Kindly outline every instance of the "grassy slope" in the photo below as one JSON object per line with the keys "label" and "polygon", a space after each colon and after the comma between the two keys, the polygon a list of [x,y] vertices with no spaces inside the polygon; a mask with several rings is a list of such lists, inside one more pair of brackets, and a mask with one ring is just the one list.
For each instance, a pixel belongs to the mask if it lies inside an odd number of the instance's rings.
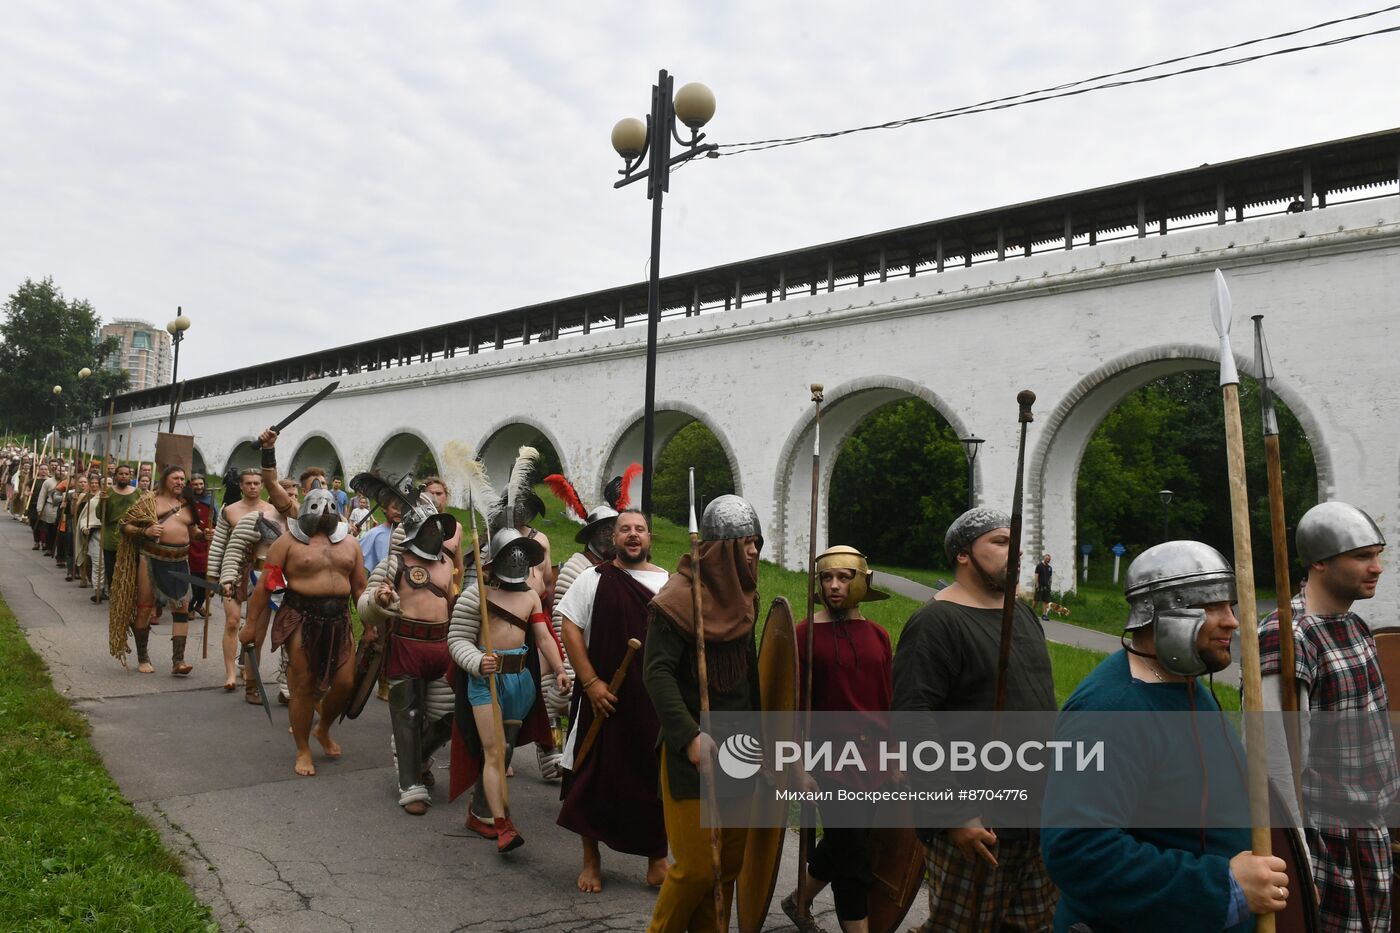
{"label": "grassy slope", "polygon": [[206,930],[211,926],[206,908],[199,905],[181,877],[181,863],[163,847],[157,833],[125,801],[87,740],[88,724],[53,688],[44,664],[26,643],[9,609],[0,602],[0,785],[5,788],[0,814],[0,930],[45,930],[78,927],[101,930]]}

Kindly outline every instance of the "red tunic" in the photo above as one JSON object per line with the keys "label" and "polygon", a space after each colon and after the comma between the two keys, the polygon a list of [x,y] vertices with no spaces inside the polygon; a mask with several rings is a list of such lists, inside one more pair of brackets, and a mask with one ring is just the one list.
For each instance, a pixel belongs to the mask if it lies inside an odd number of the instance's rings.
{"label": "red tunic", "polygon": [[[815,624],[813,635],[812,709],[817,712],[862,711],[871,715],[843,719],[839,725],[822,729],[820,718],[814,718],[814,738],[859,742],[864,752],[873,747],[888,731],[888,713],[892,704],[892,646],[888,633],[877,623],[864,619]],[[796,628],[800,670],[799,688],[801,707],[805,709],[808,660],[807,653],[808,621],[804,620]],[[869,787],[880,783],[878,771],[865,773],[842,773],[832,777],[844,786]]]}

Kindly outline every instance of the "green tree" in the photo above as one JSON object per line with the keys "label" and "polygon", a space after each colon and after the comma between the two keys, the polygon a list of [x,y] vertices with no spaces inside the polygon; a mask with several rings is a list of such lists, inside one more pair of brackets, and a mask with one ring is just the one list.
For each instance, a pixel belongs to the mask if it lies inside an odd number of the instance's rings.
{"label": "green tree", "polygon": [[946,568],[942,545],[944,531],[967,506],[966,456],[953,428],[928,404],[915,398],[882,406],[865,419],[841,448],[833,470],[829,499],[829,542],[855,545],[874,562],[921,568]]}
{"label": "green tree", "polygon": [[[1163,377],[1133,392],[1106,417],[1086,446],[1077,481],[1079,542],[1094,544],[1098,550],[1122,541],[1132,553],[1162,541],[1163,511],[1157,492],[1171,488],[1170,533],[1173,538],[1191,538],[1211,544],[1233,560],[1233,533],[1228,488],[1222,399],[1215,370],[1199,370]],[[1266,468],[1261,426],[1259,387],[1254,379],[1243,377],[1240,392],[1252,529],[1252,554],[1259,582],[1274,584]],[[1311,447],[1295,415],[1276,399],[1283,467],[1285,513],[1290,530],[1305,510],[1317,502],[1317,474]]]}
{"label": "green tree", "polygon": [[[104,360],[119,348],[116,338],[101,339],[98,315],[86,300],[68,300],[49,278],[37,282],[28,279],[7,299],[0,328],[0,410],[4,410],[6,423],[21,434],[43,434],[56,420],[60,428],[71,428],[87,418],[95,417],[103,399],[124,390],[128,380],[125,372],[110,372],[101,367]],[[86,366],[93,374],[80,382],[77,372]],[[52,386],[62,385],[63,393],[55,397]]]}
{"label": "green tree", "polygon": [[[735,487],[728,457],[714,434],[702,422],[694,421],[677,431],[656,459],[652,490],[652,504],[654,513],[680,525],[687,525],[689,518],[689,467],[695,467],[696,476],[697,514],[701,513],[706,504],[721,495],[735,493]],[[633,494],[640,498],[640,484]],[[640,499],[633,504],[640,508]]]}

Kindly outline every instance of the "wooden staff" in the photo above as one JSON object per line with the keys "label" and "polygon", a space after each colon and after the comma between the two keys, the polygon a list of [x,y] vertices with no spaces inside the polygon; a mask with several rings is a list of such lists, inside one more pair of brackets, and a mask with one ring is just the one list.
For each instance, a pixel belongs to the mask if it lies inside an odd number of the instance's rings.
{"label": "wooden staff", "polygon": [[[485,579],[475,515],[472,511],[473,501],[469,492],[468,509],[472,531],[472,552],[476,569],[479,604],[480,628],[483,652],[488,655],[493,654],[491,642],[490,625]],[[497,678],[494,672],[486,676],[491,700],[493,727],[496,739],[496,763],[500,770],[502,803],[506,818],[510,816],[505,760],[505,738],[503,717],[497,690]]]}
{"label": "wooden staff", "polygon": [[[807,632],[805,642],[807,665],[805,679],[803,735],[810,738],[813,688],[814,621],[816,590],[819,585],[815,565],[817,544],[820,474],[820,420],[824,389],[823,384],[810,384],[811,399],[815,406],[810,505],[808,578],[806,605]],[[799,892],[796,907],[799,916],[810,918],[809,902],[802,888],[809,856],[809,842],[811,835],[799,822],[798,884]],[[805,804],[800,811],[805,817]]]}
{"label": "wooden staff", "polygon": [[1263,314],[1251,316],[1255,326],[1255,354],[1261,398],[1261,409],[1266,456],[1275,583],[1279,595],[1277,610],[1280,644],[1280,667],[1281,707],[1285,714],[1285,733],[1292,771],[1295,795],[1301,816],[1303,809],[1301,770],[1301,744],[1296,675],[1289,561],[1281,467],[1280,434],[1270,381],[1274,373],[1263,331]]}
{"label": "wooden staff", "polygon": [[[1017,462],[1009,527],[1009,539],[1007,561],[1005,570],[1002,621],[999,639],[998,661],[993,703],[994,725],[1005,708],[1014,618],[1016,607],[1016,593],[1019,582],[1020,549],[1023,514],[1023,473],[1028,424],[1033,421],[1032,406],[1036,398],[1033,390],[1025,389],[1017,394],[1020,430]],[[986,879],[987,861],[977,857],[974,867],[972,906],[969,916],[975,929],[980,916]]]}
{"label": "wooden staff", "polygon": [[[608,684],[608,690],[612,695],[617,696],[625,679],[636,652],[642,645],[641,641],[635,638],[629,638],[623,660]],[[605,720],[595,716],[574,758],[572,771],[578,774],[582,763],[595,742]]]}
{"label": "wooden staff", "polygon": [[128,426],[126,444],[125,454],[123,458],[123,462],[130,462],[130,458],[132,438],[134,431],[134,422],[129,422]]}
{"label": "wooden staff", "polygon": [[[710,709],[707,666],[703,625],[699,526],[697,522],[694,467],[689,467],[689,527],[691,566],[692,614],[694,628],[700,710],[703,723]],[[721,829],[714,781],[712,776],[708,781],[701,781],[706,785],[707,801],[711,815],[711,846],[714,902],[717,930],[723,930],[724,924],[722,872],[721,861]]]}
{"label": "wooden staff", "polygon": [[115,396],[110,400],[109,407],[109,415],[106,436],[104,441],[103,454],[102,471],[105,475],[107,460],[110,455],[111,441],[111,435],[113,428],[113,423],[115,408]]}
{"label": "wooden staff", "polygon": [[[1248,787],[1252,833],[1252,850],[1255,855],[1271,855],[1266,736],[1260,714],[1263,708],[1256,604],[1243,432],[1239,404],[1239,379],[1230,342],[1231,304],[1229,292],[1223,274],[1217,269],[1214,274],[1215,289],[1212,304],[1212,318],[1220,343],[1220,379],[1223,399],[1238,605],[1243,623],[1240,628],[1242,684],[1242,708],[1244,712]],[[1276,915],[1267,913],[1256,916],[1256,930],[1260,933],[1274,933]]]}

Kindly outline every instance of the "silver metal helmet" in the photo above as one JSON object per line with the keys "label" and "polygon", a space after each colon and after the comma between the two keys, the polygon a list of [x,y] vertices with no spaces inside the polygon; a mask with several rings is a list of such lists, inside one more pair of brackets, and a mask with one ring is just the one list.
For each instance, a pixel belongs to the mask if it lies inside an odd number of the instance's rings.
{"label": "silver metal helmet", "polygon": [[746,500],[736,495],[726,494],[713,499],[706,507],[702,518],[700,531],[702,540],[710,541],[751,537],[759,537],[761,548],[762,534],[759,518],[753,506]]}
{"label": "silver metal helmet", "polygon": [[438,512],[434,504],[425,496],[418,504],[404,515],[402,525],[404,536],[404,547],[412,553],[423,559],[433,561],[441,558],[444,543],[456,533],[457,521],[452,515]]}
{"label": "silver metal helmet", "polygon": [[1130,631],[1152,625],[1158,660],[1167,671],[1192,678],[1213,671],[1200,654],[1196,641],[1207,614],[1201,606],[1221,602],[1233,603],[1236,599],[1236,577],[1228,561],[1215,549],[1201,542],[1178,540],[1157,545],[1144,551],[1129,566],[1126,578],[1126,597],[1131,607],[1126,629]]}
{"label": "silver metal helmet", "polygon": [[502,583],[521,585],[526,583],[530,569],[544,559],[543,547],[533,539],[512,528],[505,528],[496,532],[491,538],[487,563],[496,579]]}
{"label": "silver metal helmet", "polygon": [[610,557],[611,545],[612,531],[619,512],[608,505],[600,505],[587,514],[584,525],[575,536],[575,542],[588,547],[600,556]]}
{"label": "silver metal helmet", "polygon": [[1333,500],[1321,503],[1308,510],[1298,522],[1296,533],[1297,548],[1300,560],[1306,566],[1361,548],[1386,544],[1384,537],[1374,520],[1361,509],[1340,501]]}
{"label": "silver metal helmet", "polygon": [[316,534],[325,534],[334,543],[343,539],[348,531],[348,526],[343,522],[332,494],[317,481],[303,499],[296,520],[290,523],[289,530],[298,541],[306,543]]}

